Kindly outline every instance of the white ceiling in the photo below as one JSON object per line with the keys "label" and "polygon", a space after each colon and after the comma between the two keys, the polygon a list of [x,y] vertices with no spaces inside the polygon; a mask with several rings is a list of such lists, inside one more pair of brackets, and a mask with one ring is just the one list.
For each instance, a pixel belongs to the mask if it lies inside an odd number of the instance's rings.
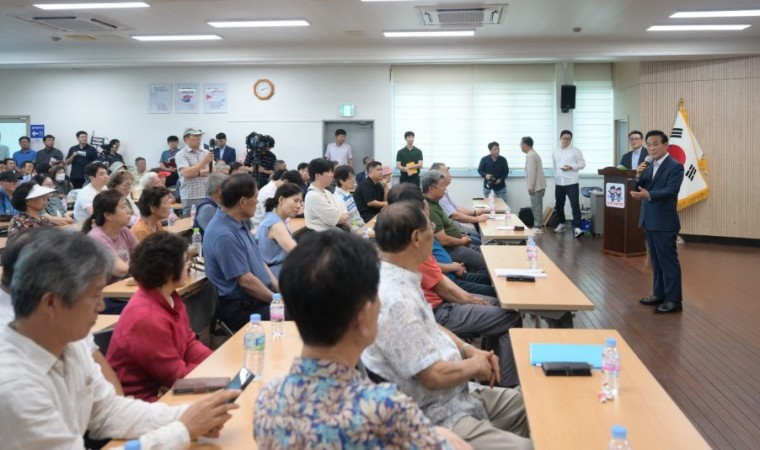
{"label": "white ceiling", "polygon": [[[32,7],[33,2],[62,3],[62,0],[0,0],[0,67],[96,67],[243,64],[454,63],[601,61],[689,58],[760,54],[760,17],[717,19],[667,19],[676,10],[759,8],[758,0],[511,0],[507,1],[435,0],[366,3],[359,0],[145,0],[152,7],[139,9],[87,11],[45,11]],[[472,38],[383,38],[382,31],[424,29],[416,6],[470,6],[485,4],[508,4],[501,24],[479,27]],[[16,16],[72,15],[92,14],[127,27],[125,31],[88,33],[96,40],[76,42],[65,33],[20,20]],[[312,23],[308,28],[216,29],[206,24],[207,20],[242,19],[277,19],[302,18]],[[701,23],[752,24],[750,28],[737,32],[653,33],[644,30],[655,24],[696,24]],[[174,34],[215,33],[224,37],[222,41],[173,43],[138,42],[129,37],[135,34]],[[572,32],[575,27],[583,28],[580,33]]]}

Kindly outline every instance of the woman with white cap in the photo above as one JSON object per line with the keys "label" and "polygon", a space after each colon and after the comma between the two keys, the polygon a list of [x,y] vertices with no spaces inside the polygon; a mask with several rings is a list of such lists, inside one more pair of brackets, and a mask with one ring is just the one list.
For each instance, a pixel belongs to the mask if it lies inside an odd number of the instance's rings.
{"label": "woman with white cap", "polygon": [[43,226],[51,226],[50,221],[40,213],[44,210],[47,204],[47,195],[55,191],[55,189],[43,187],[34,183],[23,183],[16,188],[11,199],[13,206],[19,213],[11,218],[8,233],[9,239],[19,233],[32,228]]}

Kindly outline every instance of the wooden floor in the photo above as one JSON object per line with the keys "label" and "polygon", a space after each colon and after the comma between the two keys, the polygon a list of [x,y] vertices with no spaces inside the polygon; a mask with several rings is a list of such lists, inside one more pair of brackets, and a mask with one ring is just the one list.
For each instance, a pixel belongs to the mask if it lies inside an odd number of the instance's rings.
{"label": "wooden floor", "polygon": [[[760,449],[760,249],[703,244],[679,245],[679,254],[683,272],[684,312],[680,314],[655,315],[651,308],[638,304],[637,299],[651,294],[651,271],[644,257],[622,258],[601,253],[602,237],[573,238],[570,230],[558,235],[549,230],[536,240],[540,247],[596,305],[595,311],[577,313],[575,324],[577,328],[616,328],[657,379],[715,449]],[[623,384],[625,379],[625,362],[623,362]]]}

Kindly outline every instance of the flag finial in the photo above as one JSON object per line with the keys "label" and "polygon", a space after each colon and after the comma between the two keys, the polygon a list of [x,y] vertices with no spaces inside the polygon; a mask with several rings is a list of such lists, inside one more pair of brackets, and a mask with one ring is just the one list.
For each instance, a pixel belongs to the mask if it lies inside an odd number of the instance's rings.
{"label": "flag finial", "polygon": [[685,101],[684,98],[680,98],[679,101],[679,109],[683,109],[685,105]]}

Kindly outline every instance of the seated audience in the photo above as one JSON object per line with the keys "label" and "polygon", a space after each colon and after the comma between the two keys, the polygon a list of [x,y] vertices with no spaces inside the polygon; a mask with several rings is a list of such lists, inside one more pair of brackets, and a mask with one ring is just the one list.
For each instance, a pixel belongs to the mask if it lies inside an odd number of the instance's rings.
{"label": "seated audience", "polygon": [[107,358],[122,384],[126,395],[150,402],[156,401],[161,391],[169,389],[179,379],[184,377],[213,352],[200,342],[190,327],[188,315],[184,302],[175,290],[191,282],[188,276],[187,243],[181,236],[161,231],[148,236],[136,248],[130,261],[130,273],[139,286],[122,312],[114,330],[107,354]]}
{"label": "seated audience", "polygon": [[287,254],[295,248],[296,243],[285,221],[296,217],[302,206],[302,190],[296,185],[287,182],[275,191],[274,197],[266,200],[266,213],[256,232],[256,238],[259,250],[264,261],[273,273],[275,277],[279,277],[280,270]]}
{"label": "seated audience", "polygon": [[250,218],[254,215],[257,201],[257,192],[255,182],[251,176],[246,174],[232,175],[222,183],[221,203],[205,232],[203,242],[203,250],[207,276],[217,289],[219,296],[219,318],[231,329],[236,331],[249,322],[251,313],[261,314],[263,320],[269,320],[269,306],[274,292],[278,291],[277,280],[264,262],[250,229]]}
{"label": "seated audience", "polygon": [[35,167],[33,161],[26,161],[21,164],[22,182],[30,182],[32,178],[35,173]]}
{"label": "seated audience", "polygon": [[54,165],[50,170],[50,175],[54,182],[54,187],[58,193],[64,198],[68,195],[71,190],[73,190],[73,186],[71,182],[68,178],[65,171],[65,166],[61,165]]}
{"label": "seated audience", "polygon": [[12,239],[17,234],[36,227],[51,226],[50,221],[43,215],[47,202],[46,196],[55,190],[42,187],[32,182],[27,182],[20,185],[16,188],[13,194],[12,201],[14,207],[19,213],[12,217],[8,230],[8,239]]}
{"label": "seated audience", "polygon": [[[284,265],[281,278],[284,297],[304,343],[301,357],[294,360],[289,374],[264,386],[258,397],[254,415],[254,436],[260,448],[407,448],[413,445],[417,448],[447,448],[445,438],[460,449],[465,444],[447,430],[434,427],[415,403],[395,386],[387,383],[375,384],[360,374],[356,367],[363,349],[373,342],[378,331],[377,320],[381,307],[377,292],[379,278],[378,259],[372,245],[358,237],[335,231],[326,231],[307,240],[291,253]],[[352,277],[341,277],[341,273],[353,273]],[[307,434],[297,430],[311,430]]]}
{"label": "seated audience", "polygon": [[257,228],[263,219],[266,213],[265,206],[266,201],[274,196],[277,189],[287,182],[281,178],[286,172],[282,170],[277,170],[272,175],[269,182],[259,189],[256,213],[252,220],[252,225],[255,230]]}
{"label": "seated audience", "polygon": [[85,167],[84,171],[89,183],[80,189],[75,202],[74,209],[74,220],[79,223],[84,221],[93,213],[93,201],[96,195],[104,189],[108,181],[108,174],[106,166],[101,162],[95,161],[90,163]]}
{"label": "seated audience", "polygon": [[352,192],[356,186],[354,175],[354,169],[346,165],[341,165],[335,170],[334,177],[336,181],[336,188],[334,195],[340,206],[349,213],[349,223],[354,227],[360,227],[365,224],[357,207]]}
{"label": "seated audience", "polygon": [[487,267],[482,254],[474,248],[470,247],[472,241],[469,236],[463,234],[458,225],[451,220],[443,210],[439,202],[445,195],[444,174],[438,171],[429,170],[421,178],[422,192],[429,206],[430,212],[430,219],[434,226],[435,238],[446,248],[453,260],[465,264],[467,270],[476,272],[487,273]]}
{"label": "seated audience", "polygon": [[229,174],[247,173],[242,162],[238,161],[235,161],[229,165]]}
{"label": "seated audience", "polygon": [[444,174],[445,177],[443,181],[446,191],[441,199],[439,203],[445,214],[447,214],[452,221],[456,222],[464,233],[470,236],[474,245],[481,245],[481,237],[477,228],[478,224],[488,221],[488,210],[484,208],[477,210],[473,210],[457,205],[449,195],[448,188],[451,184],[452,178],[448,167],[442,163],[434,163],[429,170],[437,170]]}
{"label": "seated audience", "polygon": [[20,177],[13,171],[10,170],[0,173],[0,214],[5,215],[15,215],[18,211],[13,207],[12,198],[13,194],[20,182]]}
{"label": "seated audience", "polygon": [[333,194],[326,189],[333,181],[332,163],[322,158],[316,158],[309,163],[308,170],[311,182],[304,200],[304,208],[305,226],[311,230],[316,231],[322,231],[334,228],[339,225],[348,223],[348,213],[341,208]]}
{"label": "seated audience", "polygon": [[[131,171],[133,178],[133,191],[136,186],[139,186],[140,181],[143,176],[148,173],[147,168],[147,164],[145,158],[141,157],[135,158],[135,168]],[[139,194],[137,198],[139,199]]]}
{"label": "seated audience", "polygon": [[389,187],[383,176],[383,167],[381,163],[377,161],[372,161],[367,166],[367,176],[357,188],[354,194],[354,200],[361,216],[364,222],[368,222],[380,212],[387,204],[387,194]]}
{"label": "seated audience", "polygon": [[[326,190],[330,192],[332,194],[334,194],[336,186],[336,183],[334,177],[333,178],[330,183],[326,188]],[[338,165],[338,161],[332,161],[328,160],[332,172],[334,173]]]}
{"label": "seated audience", "polygon": [[158,187],[148,188],[144,190],[138,202],[138,206],[140,213],[140,218],[137,222],[131,229],[132,233],[138,241],[143,241],[146,237],[163,229],[161,221],[168,219],[171,211],[171,206],[174,202],[174,197],[167,187]]}
{"label": "seated audience", "polygon": [[0,428],[4,449],[13,450],[61,448],[84,448],[84,433],[95,439],[110,438],[139,439],[143,448],[184,449],[200,436],[216,436],[236,405],[224,403],[238,395],[240,391],[219,391],[188,406],[171,406],[164,404],[148,404],[138,400],[118,396],[92,358],[92,349],[85,339],[103,306],[101,293],[112,262],[106,250],[84,236],[62,230],[49,230],[24,246],[15,265],[12,286],[15,320],[0,330],[0,406],[3,413]]}
{"label": "seated audience", "polygon": [[105,245],[111,252],[113,262],[111,276],[121,278],[127,275],[129,268],[130,255],[137,245],[137,240],[127,226],[130,216],[124,196],[119,192],[112,190],[107,190],[98,194],[94,199],[92,216],[83,222],[82,232],[97,241]]}
{"label": "seated audience", "polygon": [[46,174],[38,174],[33,178],[33,182],[45,188],[53,189],[51,193],[47,195],[47,204],[43,213],[45,214],[52,224],[58,226],[67,225],[73,223],[71,215],[64,206],[62,200],[61,196],[54,188],[54,184],[50,176]]}
{"label": "seated audience", "polygon": [[375,159],[371,156],[365,156],[362,160],[362,166],[363,166],[365,170],[356,174],[356,185],[359,185],[363,180],[367,178],[367,165]]}
{"label": "seated audience", "polygon": [[207,195],[205,199],[197,206],[195,219],[193,224],[193,228],[198,228],[203,236],[209,223],[213,217],[221,202],[221,186],[228,176],[221,173],[213,173],[209,175],[206,185],[206,191]]}
{"label": "seated audience", "polygon": [[287,165],[285,161],[283,160],[276,160],[274,164],[273,171],[275,172],[279,170],[287,171]]}
{"label": "seated audience", "polygon": [[6,165],[6,170],[15,172],[19,179],[22,175],[20,170],[17,166],[15,160],[11,158],[7,158],[5,161]]}
{"label": "seated audience", "polygon": [[131,194],[133,178],[131,173],[127,171],[118,171],[112,174],[107,184],[107,188],[110,190],[115,190],[122,194],[125,198],[127,206],[131,214],[130,220],[128,226],[130,227],[134,225],[140,217],[140,213],[138,207],[132,199]]}

